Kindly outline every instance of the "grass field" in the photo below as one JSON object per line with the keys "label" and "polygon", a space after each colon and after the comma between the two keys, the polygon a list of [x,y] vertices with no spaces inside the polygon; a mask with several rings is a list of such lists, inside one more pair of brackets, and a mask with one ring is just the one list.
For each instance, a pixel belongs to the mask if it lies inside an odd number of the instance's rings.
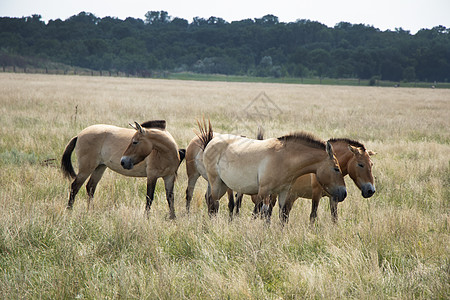
{"label": "grass field", "polygon": [[[282,77],[278,78],[272,77],[259,77],[251,76],[231,75],[209,74],[202,74],[196,73],[183,72],[179,73],[167,73],[166,77],[170,79],[187,80],[212,81],[237,82],[249,82],[272,83],[304,84],[319,85],[334,85],[357,86],[370,86],[370,79],[364,79],[360,80],[355,78],[328,78],[308,77],[304,78],[294,77]],[[434,88],[450,88],[450,83],[446,82],[436,82],[432,83],[428,82],[397,82],[380,80],[376,80],[373,85],[375,86],[388,87],[409,87],[430,88],[434,85]]]}
{"label": "grass field", "polygon": [[[253,83],[211,82],[47,75],[3,74],[0,79],[0,298],[7,299],[115,299],[122,298],[157,299],[402,299],[450,299],[450,90]],[[266,137],[276,137],[297,130],[309,131],[321,138],[347,137],[359,140],[378,154],[373,158],[377,192],[372,198],[364,199],[351,180],[346,180],[349,196],[338,207],[339,221],[337,225],[332,224],[327,198],[322,199],[315,227],[309,227],[310,200],[300,199],[294,204],[289,224],[283,228],[279,225],[277,207],[270,226],[251,218],[252,202],[245,196],[241,215],[229,222],[226,199],[222,199],[218,217],[208,218],[204,201],[205,181],[200,178],[195,191],[190,215],[186,215],[184,193],[187,183],[185,163],[181,164],[175,190],[176,221],[170,221],[162,182],[158,182],[155,199],[149,218],[144,217],[145,178],[129,178],[107,171],[98,186],[93,209],[86,212],[86,193],[83,187],[78,195],[71,213],[65,210],[70,183],[59,171],[59,162],[66,143],[83,128],[99,122],[127,127],[129,122],[163,118],[180,147],[184,148],[195,134],[196,118],[209,117],[215,130],[254,136],[258,125],[263,125]]]}

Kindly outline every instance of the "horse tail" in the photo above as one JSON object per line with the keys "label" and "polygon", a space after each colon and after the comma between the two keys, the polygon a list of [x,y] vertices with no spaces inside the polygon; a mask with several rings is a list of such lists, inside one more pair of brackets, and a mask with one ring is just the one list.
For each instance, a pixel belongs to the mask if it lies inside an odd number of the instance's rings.
{"label": "horse tail", "polygon": [[180,163],[181,165],[181,163],[185,157],[186,151],[186,149],[179,149],[178,151],[180,159],[179,165]]}
{"label": "horse tail", "polygon": [[197,119],[197,123],[199,127],[199,131],[201,131],[196,135],[199,137],[201,145],[200,145],[203,150],[205,149],[207,145],[213,138],[213,131],[210,120],[208,120],[208,129],[207,127],[205,119],[203,117],[203,124],[198,120]]}
{"label": "horse tail", "polygon": [[76,145],[78,137],[76,136],[70,140],[65,149],[61,160],[61,170],[62,170],[65,177],[70,178],[75,178],[76,176],[71,160],[71,155]]}
{"label": "horse tail", "polygon": [[264,129],[262,128],[263,127],[259,125],[258,127],[257,136],[257,140],[263,140],[264,138]]}

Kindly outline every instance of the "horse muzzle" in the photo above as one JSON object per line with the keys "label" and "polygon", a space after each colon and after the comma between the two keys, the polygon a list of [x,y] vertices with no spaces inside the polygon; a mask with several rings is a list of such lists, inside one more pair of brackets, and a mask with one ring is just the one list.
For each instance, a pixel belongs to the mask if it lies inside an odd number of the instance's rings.
{"label": "horse muzzle", "polygon": [[128,169],[128,170],[132,169],[134,165],[130,157],[126,156],[123,156],[120,161],[121,165],[124,169]]}
{"label": "horse muzzle", "polygon": [[347,195],[346,187],[344,186],[340,187],[338,187],[333,194],[333,200],[339,202],[343,202]]}
{"label": "horse muzzle", "polygon": [[362,185],[361,189],[362,195],[365,198],[370,198],[375,192],[376,191],[374,186],[370,183],[365,183],[367,184]]}

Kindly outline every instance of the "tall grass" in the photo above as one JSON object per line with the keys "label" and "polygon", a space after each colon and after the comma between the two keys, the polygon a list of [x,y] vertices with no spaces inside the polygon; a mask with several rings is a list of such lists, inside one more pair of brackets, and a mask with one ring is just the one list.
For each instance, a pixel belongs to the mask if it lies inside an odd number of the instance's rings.
{"label": "tall grass", "polygon": [[[242,299],[391,298],[450,299],[450,240],[449,236],[450,182],[450,94],[448,90],[321,86],[250,83],[209,82],[44,75],[0,74],[0,298],[83,298]],[[241,215],[229,222],[226,201],[222,199],[219,215],[213,219],[207,216],[203,195],[206,185],[200,178],[195,191],[190,215],[186,215],[184,197],[187,180],[184,162],[180,168],[175,190],[176,221],[169,220],[163,185],[159,182],[149,218],[144,217],[145,178],[129,178],[107,171],[98,186],[92,210],[86,211],[86,194],[84,188],[78,194],[72,213],[65,210],[70,182],[63,178],[57,166],[66,143],[84,127],[98,122],[126,127],[129,122],[164,118],[180,147],[185,147],[194,135],[195,120],[203,115],[210,118],[215,130],[253,136],[258,124],[263,124],[267,137],[275,137],[297,130],[309,131],[324,139],[331,137],[348,137],[359,140],[378,154],[373,158],[377,192],[371,199],[363,199],[351,180],[347,180],[349,197],[338,207],[339,219],[337,226],[332,223],[327,199],[322,199],[315,227],[309,227],[310,200],[300,199],[295,202],[288,225],[282,228],[278,221],[276,207],[271,226],[251,218],[251,201],[245,196]],[[258,99],[263,91],[270,101]],[[245,109],[257,97],[255,104]]]}

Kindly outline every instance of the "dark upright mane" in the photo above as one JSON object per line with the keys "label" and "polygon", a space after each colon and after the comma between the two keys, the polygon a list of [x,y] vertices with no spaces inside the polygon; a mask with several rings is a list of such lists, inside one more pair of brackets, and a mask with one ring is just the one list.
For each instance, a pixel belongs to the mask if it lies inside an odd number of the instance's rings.
{"label": "dark upright mane", "polygon": [[164,120],[151,120],[141,123],[140,125],[145,128],[155,128],[163,130],[167,129],[166,128],[166,121]]}
{"label": "dark upright mane", "polygon": [[256,136],[257,140],[263,140],[264,138],[264,131],[262,127],[260,126],[258,126],[257,137]]}
{"label": "dark upright mane", "polygon": [[366,150],[364,145],[361,143],[357,141],[347,138],[333,138],[328,141],[332,143],[335,142],[342,142],[347,143],[352,146],[356,147],[361,148],[365,151]]}
{"label": "dark upright mane", "polygon": [[326,150],[326,143],[313,135],[309,133],[303,132],[297,132],[287,135],[278,138],[279,141],[284,143],[293,142],[310,144],[312,146],[316,148]]}

